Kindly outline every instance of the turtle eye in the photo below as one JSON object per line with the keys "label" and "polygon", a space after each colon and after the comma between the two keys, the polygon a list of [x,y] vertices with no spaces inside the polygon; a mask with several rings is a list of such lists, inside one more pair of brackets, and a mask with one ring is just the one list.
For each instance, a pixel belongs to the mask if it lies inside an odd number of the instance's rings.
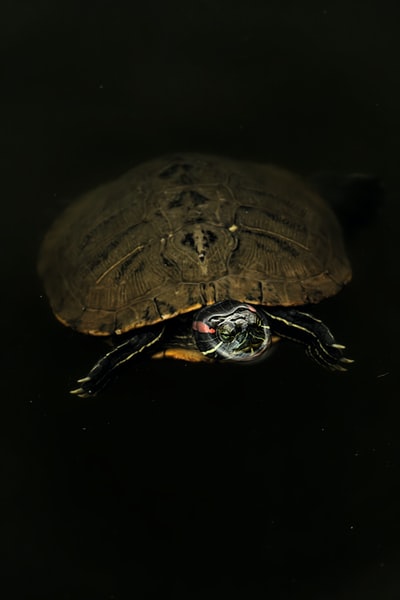
{"label": "turtle eye", "polygon": [[217,329],[216,331],[218,336],[223,342],[228,343],[232,342],[235,336],[236,332],[236,330],[234,324],[230,322],[224,321]]}
{"label": "turtle eye", "polygon": [[255,359],[264,353],[271,346],[271,333],[267,318],[264,312],[248,304],[231,301],[225,301],[201,309],[195,316],[193,322],[193,332],[199,350],[205,355],[211,358],[233,361],[243,361]]}

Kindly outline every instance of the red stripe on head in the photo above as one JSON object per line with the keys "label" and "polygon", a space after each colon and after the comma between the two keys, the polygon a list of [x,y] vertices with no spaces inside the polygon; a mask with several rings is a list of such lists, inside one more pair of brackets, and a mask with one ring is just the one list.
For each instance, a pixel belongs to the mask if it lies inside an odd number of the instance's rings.
{"label": "red stripe on head", "polygon": [[256,313],[257,311],[254,306],[248,304],[244,305],[252,312]]}
{"label": "red stripe on head", "polygon": [[216,330],[213,328],[208,326],[207,324],[202,321],[193,321],[193,323],[192,328],[200,333],[205,333],[214,334]]}

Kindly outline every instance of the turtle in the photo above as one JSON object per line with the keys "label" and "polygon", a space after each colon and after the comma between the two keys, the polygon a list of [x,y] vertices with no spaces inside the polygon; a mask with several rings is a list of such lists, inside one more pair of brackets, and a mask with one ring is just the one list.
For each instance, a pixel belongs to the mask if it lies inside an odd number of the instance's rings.
{"label": "turtle", "polygon": [[353,361],[344,354],[345,346],[337,342],[328,327],[310,312],[310,306],[338,293],[352,279],[352,270],[346,252],[342,228],[332,208],[305,177],[275,164],[190,152],[166,154],[139,162],[126,172],[83,194],[69,205],[45,235],[39,251],[38,270],[53,313],[61,323],[83,334],[107,337],[112,343],[111,350],[101,357],[71,393],[81,397],[95,396],[108,382],[119,366],[129,360],[161,357],[213,363],[217,361],[251,363],[268,356],[273,342],[285,338],[302,344],[308,356],[321,366],[332,371],[346,371]]}

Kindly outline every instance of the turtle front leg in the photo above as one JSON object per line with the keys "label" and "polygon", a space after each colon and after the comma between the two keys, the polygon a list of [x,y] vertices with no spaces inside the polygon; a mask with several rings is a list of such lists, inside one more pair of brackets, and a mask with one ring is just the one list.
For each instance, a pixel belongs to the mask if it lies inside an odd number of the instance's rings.
{"label": "turtle front leg", "polygon": [[274,307],[265,311],[270,319],[272,330],[279,336],[305,345],[307,355],[324,368],[335,371],[346,371],[349,365],[355,361],[344,356],[345,346],[338,344],[329,329],[323,322],[309,314],[298,310],[288,308],[282,309]]}
{"label": "turtle front leg", "polygon": [[116,347],[101,358],[93,367],[86,376],[78,380],[79,387],[69,392],[83,398],[92,397],[96,395],[100,390],[104,388],[111,378],[117,368],[122,364],[133,358],[137,357],[149,350],[153,351],[154,347],[161,339],[164,331],[164,327],[152,327],[151,329],[138,333],[133,334],[129,339]]}

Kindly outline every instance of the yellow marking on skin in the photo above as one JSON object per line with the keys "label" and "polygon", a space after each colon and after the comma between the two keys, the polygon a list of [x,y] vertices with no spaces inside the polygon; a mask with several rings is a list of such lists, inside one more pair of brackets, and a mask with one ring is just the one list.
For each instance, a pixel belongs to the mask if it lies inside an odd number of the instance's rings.
{"label": "yellow marking on skin", "polygon": [[[314,337],[314,338],[318,338],[317,337],[313,332],[312,330],[308,329],[297,324],[292,321],[289,321],[281,317],[274,315],[272,320],[277,320],[282,322],[286,324],[288,327],[292,328],[292,327],[308,333]],[[284,336],[290,339],[295,339],[288,336]],[[314,320],[320,323],[322,322],[317,319]]]}
{"label": "yellow marking on skin", "polygon": [[[113,369],[128,361],[134,356],[141,353],[142,351],[151,346],[159,340],[162,336],[165,328],[163,328],[160,332],[158,336],[148,344],[141,347],[136,351],[133,352],[123,359],[122,359],[114,365]],[[84,397],[90,397],[90,389],[87,393],[82,387],[70,390],[70,394],[77,395]],[[80,379],[76,381],[79,383],[86,383],[92,380],[92,378],[90,375]],[[115,351],[113,350],[106,354],[104,358],[107,357]]]}
{"label": "yellow marking on skin", "polygon": [[[301,326],[291,321],[288,321],[282,317],[274,316],[274,320],[275,319],[284,323],[290,327],[293,327],[299,330],[307,332],[308,334],[312,336],[317,344],[316,351],[320,360],[325,364],[334,369],[339,370],[346,371],[347,369],[339,364],[340,363],[355,362],[351,359],[347,359],[344,357],[339,358],[333,365],[325,356],[330,356],[329,352],[321,342],[318,336],[311,330]],[[333,348],[344,350],[346,347],[339,344],[331,344]],[[284,336],[285,338],[295,341],[299,341],[294,338],[286,335]],[[323,323],[318,318],[312,317],[317,323]]]}
{"label": "yellow marking on skin", "polygon": [[209,349],[209,350],[203,352],[204,356],[205,355],[211,354],[217,351],[217,350],[225,343],[221,341],[221,342],[214,347]]}
{"label": "yellow marking on skin", "polygon": [[125,255],[115,263],[108,268],[96,281],[96,285],[100,283],[111,271],[117,267],[122,263],[128,258],[141,251],[144,247],[144,245],[140,245],[135,248]]}
{"label": "yellow marking on skin", "polygon": [[156,353],[151,356],[152,359],[158,359],[169,358],[188,361],[189,362],[212,362],[212,360],[203,355],[200,351],[196,350],[192,350],[181,348],[171,348],[163,350]]}
{"label": "yellow marking on skin", "polygon": [[164,333],[165,328],[163,328],[160,332],[158,336],[154,338],[151,342],[146,345],[144,345],[137,350],[133,352],[128,356],[123,359],[117,363],[116,364],[114,368],[126,362],[136,355],[139,354],[149,347],[151,346],[161,339],[161,338]]}

